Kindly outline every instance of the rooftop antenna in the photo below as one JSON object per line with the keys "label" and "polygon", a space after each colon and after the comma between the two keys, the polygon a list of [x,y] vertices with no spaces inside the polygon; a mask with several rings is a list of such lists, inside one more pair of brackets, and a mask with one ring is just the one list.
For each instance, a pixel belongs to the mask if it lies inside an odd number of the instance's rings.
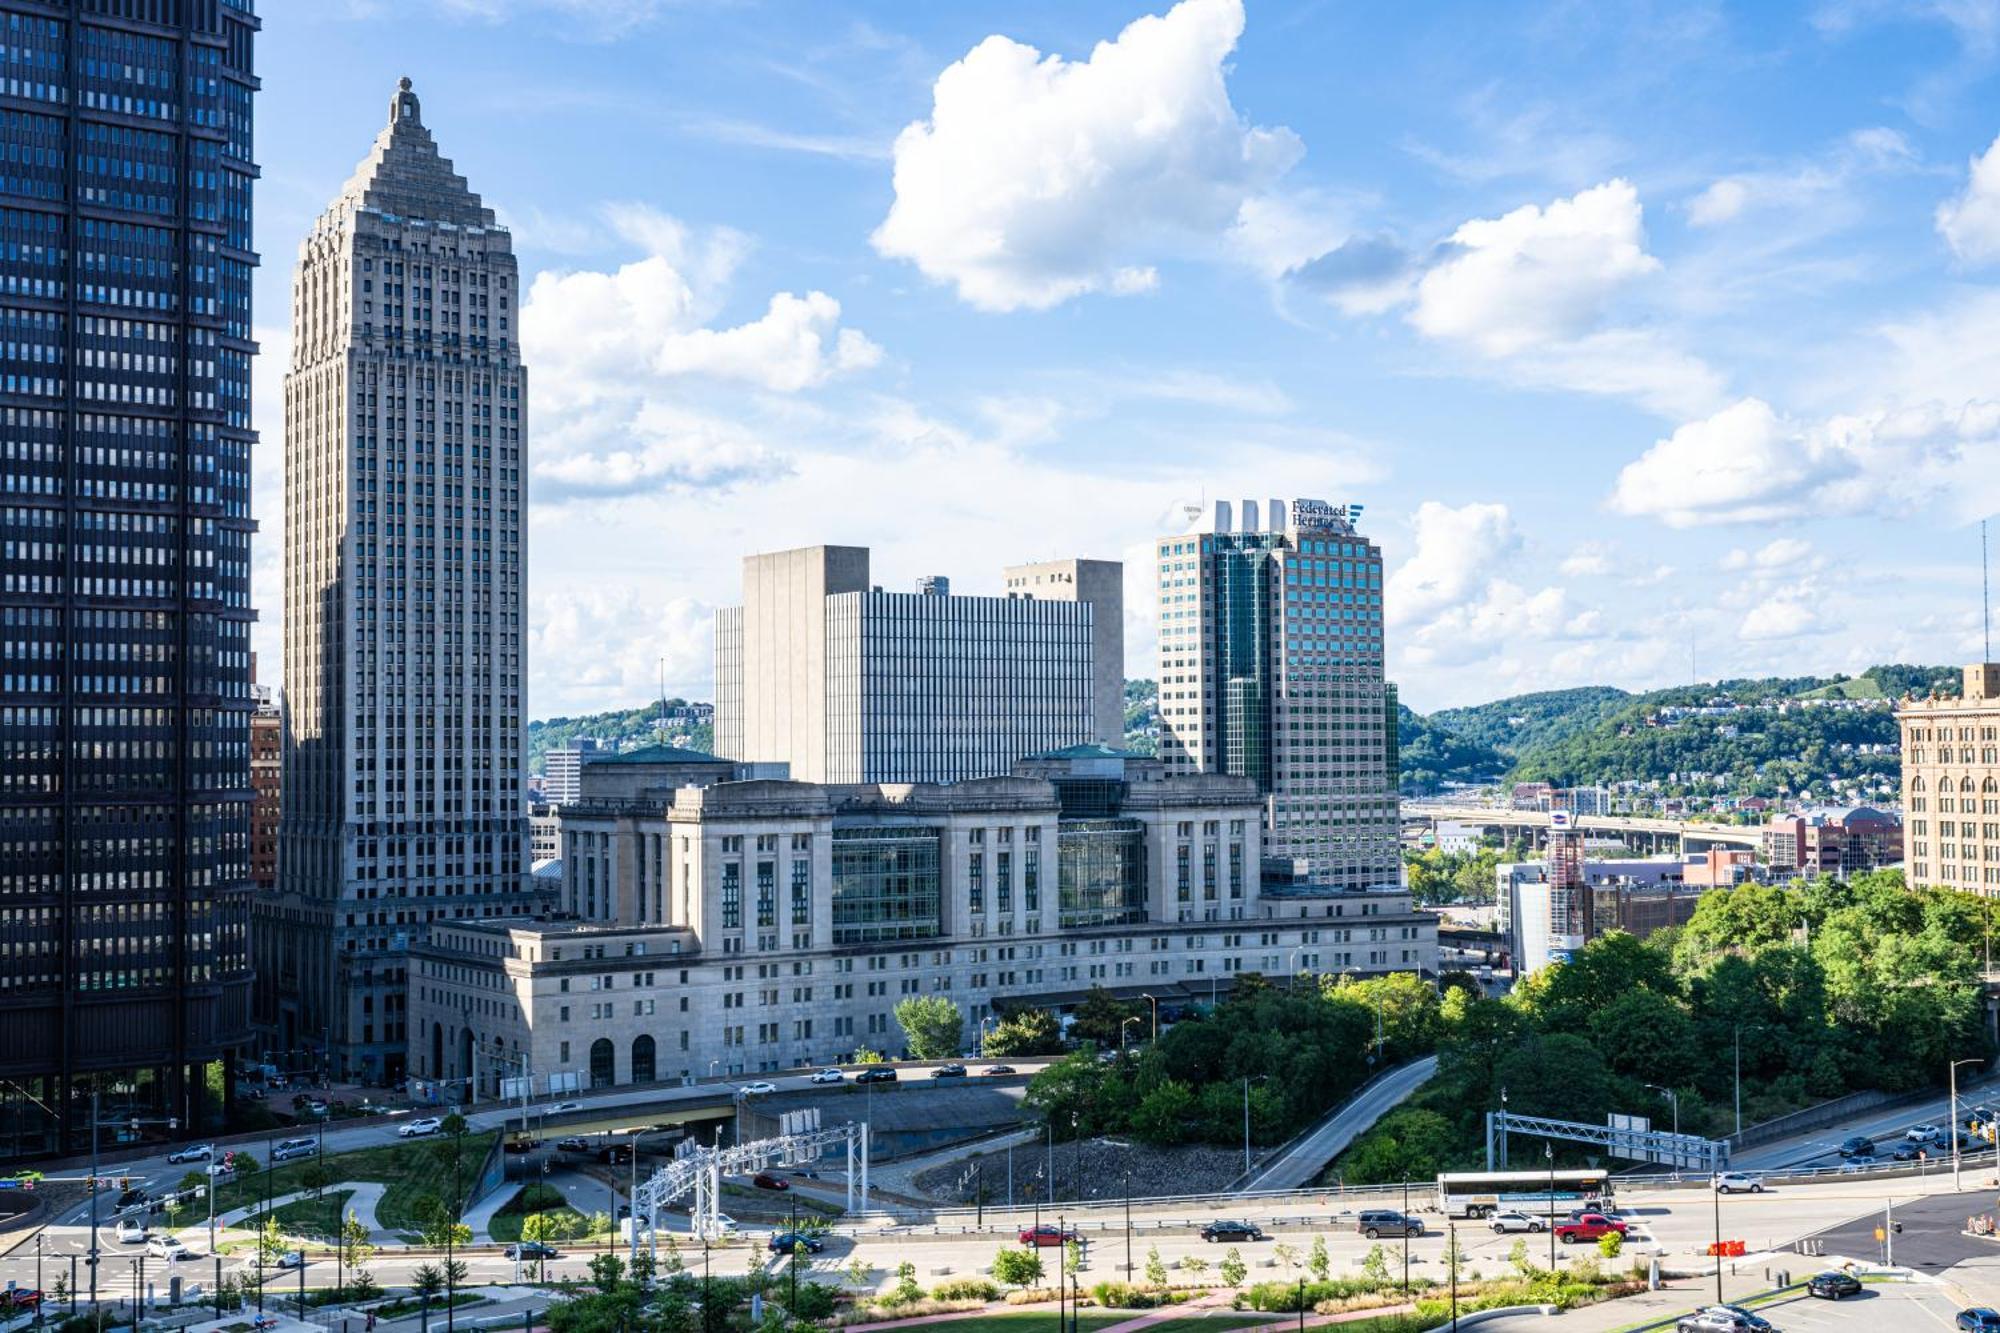
{"label": "rooftop antenna", "polygon": [[664,741],[667,731],[667,714],[666,695],[664,683],[664,672],[665,660],[663,656],[658,659],[659,669],[659,675],[660,711],[658,725],[660,736]]}
{"label": "rooftop antenna", "polygon": [[1982,577],[1983,662],[1993,662],[1991,641],[1990,577],[1988,559],[1987,520],[1981,519]]}

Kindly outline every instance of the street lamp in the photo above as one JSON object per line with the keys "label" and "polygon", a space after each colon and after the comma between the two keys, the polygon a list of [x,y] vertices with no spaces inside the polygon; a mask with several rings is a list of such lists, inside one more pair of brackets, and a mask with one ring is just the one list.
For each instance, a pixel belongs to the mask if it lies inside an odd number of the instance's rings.
{"label": "street lamp", "polygon": [[1550,1212],[1550,1222],[1549,1229],[1551,1272],[1552,1278],[1557,1270],[1555,1209],[1556,1201],[1554,1156],[1552,1142],[1544,1142],[1544,1153],[1547,1164],[1549,1182],[1548,1197]]}
{"label": "street lamp", "polygon": [[1251,1083],[1265,1081],[1270,1075],[1247,1076],[1243,1078],[1244,1171],[1247,1178],[1252,1168],[1251,1159],[1251,1129],[1249,1092]]}
{"label": "street lamp", "polygon": [[1961,1160],[1961,1148],[1960,1144],[1961,1124],[1956,1107],[1956,1069],[1962,1065],[1984,1063],[1979,1058],[1968,1058],[1952,1062],[1949,1070],[1950,1092],[1950,1118],[1949,1131],[1951,1135],[1953,1182],[1954,1191],[1959,1188],[1959,1176]]}
{"label": "street lamp", "polygon": [[1157,1045],[1159,1020],[1159,999],[1149,993],[1145,993],[1140,997],[1150,1002],[1152,1019],[1151,1032],[1151,1041]]}
{"label": "street lamp", "polygon": [[1120,1052],[1122,1058],[1128,1050],[1129,1026],[1142,1021],[1138,1016],[1127,1016],[1121,1021],[1120,1034]]}

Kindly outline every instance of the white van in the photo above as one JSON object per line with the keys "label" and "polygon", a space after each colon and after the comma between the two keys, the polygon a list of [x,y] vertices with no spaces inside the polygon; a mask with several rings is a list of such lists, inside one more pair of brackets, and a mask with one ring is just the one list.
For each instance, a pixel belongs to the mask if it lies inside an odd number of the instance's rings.
{"label": "white van", "polygon": [[312,1137],[301,1137],[281,1141],[275,1147],[272,1153],[272,1162],[282,1162],[317,1155],[317,1139]]}

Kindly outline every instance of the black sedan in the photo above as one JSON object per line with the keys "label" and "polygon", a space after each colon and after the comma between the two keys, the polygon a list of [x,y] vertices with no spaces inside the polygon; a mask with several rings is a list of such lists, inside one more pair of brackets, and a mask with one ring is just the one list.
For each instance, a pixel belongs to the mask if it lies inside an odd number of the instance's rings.
{"label": "black sedan", "polygon": [[532,1241],[522,1241],[507,1246],[504,1252],[506,1258],[511,1260],[528,1261],[556,1259],[560,1257],[559,1252],[553,1247],[544,1243]]}
{"label": "black sedan", "polygon": [[1259,1227],[1246,1222],[1229,1220],[1217,1220],[1202,1227],[1200,1234],[1203,1240],[1208,1242],[1229,1241],[1263,1241],[1266,1237]]}
{"label": "black sedan", "polygon": [[929,1076],[933,1079],[962,1078],[967,1076],[967,1068],[964,1064],[952,1063],[938,1066],[932,1069]]}
{"label": "black sedan", "polygon": [[1838,1271],[1826,1271],[1813,1276],[1805,1283],[1807,1292],[1812,1297],[1831,1300],[1838,1300],[1861,1293],[1863,1288],[1859,1280],[1849,1273]]}
{"label": "black sedan", "polygon": [[1876,1145],[1868,1136],[1856,1135],[1843,1140],[1838,1149],[1839,1154],[1842,1158],[1865,1157],[1874,1155]]}
{"label": "black sedan", "polygon": [[789,1231],[782,1231],[772,1235],[767,1243],[767,1248],[774,1253],[796,1253],[801,1246],[809,1254],[818,1254],[825,1249],[825,1242],[817,1236]]}
{"label": "black sedan", "polygon": [[896,1082],[898,1078],[897,1072],[893,1067],[878,1065],[864,1068],[855,1074],[853,1081],[857,1084],[869,1084],[881,1082]]}

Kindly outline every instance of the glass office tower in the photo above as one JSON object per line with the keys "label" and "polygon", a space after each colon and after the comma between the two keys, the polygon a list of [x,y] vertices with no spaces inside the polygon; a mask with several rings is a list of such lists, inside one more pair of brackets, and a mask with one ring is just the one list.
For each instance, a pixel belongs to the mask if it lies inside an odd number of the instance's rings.
{"label": "glass office tower", "polygon": [[92,1088],[123,1138],[132,1120],[175,1120],[182,1135],[220,1127],[231,1054],[247,1040],[251,693],[249,649],[251,271],[253,40],[259,25],[247,0],[0,0],[0,530],[0,1031],[0,1159],[88,1147]]}

